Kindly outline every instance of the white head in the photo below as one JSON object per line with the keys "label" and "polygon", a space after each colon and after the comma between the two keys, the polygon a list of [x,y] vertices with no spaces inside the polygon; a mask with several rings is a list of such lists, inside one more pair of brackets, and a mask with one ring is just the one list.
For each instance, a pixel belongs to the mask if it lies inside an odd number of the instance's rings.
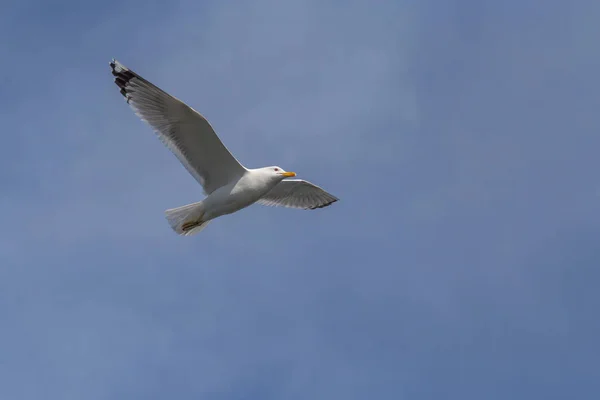
{"label": "white head", "polygon": [[271,166],[269,167],[264,167],[259,169],[260,172],[266,176],[273,179],[274,180],[281,180],[285,178],[291,177],[295,177],[297,173],[293,172],[288,172],[277,166]]}

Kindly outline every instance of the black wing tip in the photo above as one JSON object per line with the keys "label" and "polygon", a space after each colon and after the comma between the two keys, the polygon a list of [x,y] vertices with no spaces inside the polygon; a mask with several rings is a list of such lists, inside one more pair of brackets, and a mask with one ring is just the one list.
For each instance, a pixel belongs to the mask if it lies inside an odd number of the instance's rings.
{"label": "black wing tip", "polygon": [[110,68],[111,66],[111,71],[114,76],[118,76],[129,69],[125,67],[115,59],[113,58],[109,64]]}
{"label": "black wing tip", "polygon": [[316,206],[307,208],[311,210],[312,210],[324,208],[329,206],[338,201],[340,200],[337,198],[335,198],[330,201],[321,205]]}
{"label": "black wing tip", "polygon": [[128,103],[130,98],[129,98],[127,90],[127,86],[130,80],[136,77],[134,73],[113,58],[109,65],[111,68],[112,75],[115,77],[114,80],[115,84],[120,88],[120,92],[127,101]]}

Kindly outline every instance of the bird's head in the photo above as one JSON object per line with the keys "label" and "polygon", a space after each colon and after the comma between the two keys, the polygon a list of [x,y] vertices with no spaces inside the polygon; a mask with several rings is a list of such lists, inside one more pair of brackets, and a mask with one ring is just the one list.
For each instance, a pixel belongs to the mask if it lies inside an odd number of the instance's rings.
{"label": "bird's head", "polygon": [[272,167],[267,167],[263,168],[264,172],[275,178],[282,179],[296,176],[296,172],[288,172],[277,166],[270,166]]}

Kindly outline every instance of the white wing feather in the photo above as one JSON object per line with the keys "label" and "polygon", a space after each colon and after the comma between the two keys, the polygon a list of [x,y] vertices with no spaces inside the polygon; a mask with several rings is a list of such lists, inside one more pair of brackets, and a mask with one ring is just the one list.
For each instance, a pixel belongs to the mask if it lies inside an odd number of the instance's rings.
{"label": "white wing feather", "polygon": [[339,199],[328,193],[321,188],[307,181],[298,179],[292,179],[288,180],[284,180],[279,183],[269,192],[256,202],[268,206],[280,206],[292,208],[309,209],[323,208],[330,205]]}
{"label": "white wing feather", "polygon": [[140,118],[150,124],[154,129],[163,143],[170,149],[189,172],[203,187],[208,195],[218,188],[240,177],[246,170],[229,151],[220,140],[207,120],[199,113],[181,101],[170,95],[113,59],[110,65],[117,85],[129,104]]}

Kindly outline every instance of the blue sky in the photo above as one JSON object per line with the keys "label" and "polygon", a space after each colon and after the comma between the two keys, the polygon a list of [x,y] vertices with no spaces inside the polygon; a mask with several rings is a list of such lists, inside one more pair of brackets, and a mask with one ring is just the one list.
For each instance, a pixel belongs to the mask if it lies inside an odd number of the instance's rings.
{"label": "blue sky", "polygon": [[[600,3],[592,1],[347,1],[106,2],[4,2],[0,19],[0,99],[4,144],[0,149],[1,214],[0,219],[0,398],[5,399],[409,399],[453,398],[462,399],[595,399],[600,390],[599,349],[600,184],[598,180],[600,57],[598,52]],[[112,56],[206,115],[231,151],[249,168],[276,164],[322,186],[342,199],[333,206],[312,212],[255,206],[217,220],[198,236],[182,239],[169,230],[162,210],[200,200],[202,190],[123,101],[111,79],[108,63]]]}

